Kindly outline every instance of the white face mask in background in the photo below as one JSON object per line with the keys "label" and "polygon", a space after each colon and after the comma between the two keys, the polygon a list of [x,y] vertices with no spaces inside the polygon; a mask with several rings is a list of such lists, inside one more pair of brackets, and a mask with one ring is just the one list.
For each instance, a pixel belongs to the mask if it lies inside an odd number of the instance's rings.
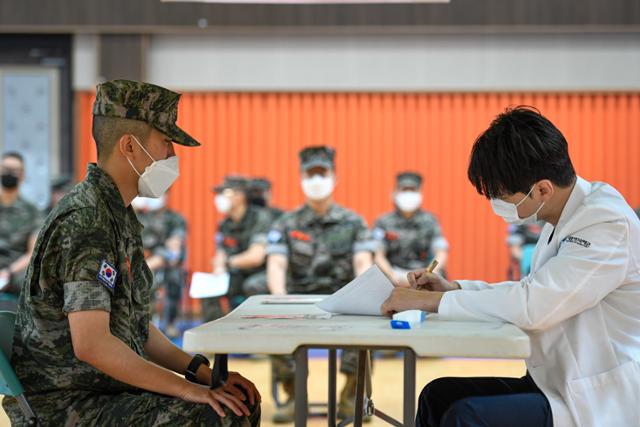
{"label": "white face mask in background", "polygon": [[394,200],[396,205],[401,211],[406,212],[414,212],[421,206],[422,202],[422,193],[415,191],[402,191],[396,193]]}
{"label": "white face mask in background", "polygon": [[520,218],[517,209],[517,207],[523,203],[532,192],[535,186],[535,184],[524,198],[517,203],[517,204],[506,202],[500,199],[491,199],[491,205],[495,214],[503,218],[507,223],[515,225],[520,225],[533,223],[538,220],[537,215],[546,202],[542,202],[538,209],[531,215],[524,218]]}
{"label": "white face mask in background", "polygon": [[139,177],[138,184],[138,193],[140,197],[157,198],[162,196],[171,186],[179,176],[179,164],[177,156],[173,156],[166,159],[157,161],[151,156],[134,135],[131,135],[136,142],[153,162],[152,164],[146,167],[144,172],[141,175],[128,157],[127,159],[129,163]]}
{"label": "white face mask in background", "polygon": [[223,194],[219,194],[215,196],[214,200],[215,206],[218,212],[222,214],[227,214],[231,209],[231,199],[227,196]]}
{"label": "white face mask in background", "polygon": [[315,175],[310,178],[306,178],[302,180],[302,190],[306,197],[312,200],[321,200],[326,198],[332,194],[335,186],[335,182],[333,176],[323,177],[319,175]]}

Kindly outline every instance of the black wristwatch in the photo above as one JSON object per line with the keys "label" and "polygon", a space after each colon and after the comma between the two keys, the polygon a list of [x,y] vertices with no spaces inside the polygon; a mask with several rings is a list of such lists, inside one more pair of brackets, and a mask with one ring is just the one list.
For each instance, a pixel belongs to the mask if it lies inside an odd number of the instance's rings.
{"label": "black wristwatch", "polygon": [[219,354],[215,355],[211,378],[211,389],[215,389],[225,384],[228,378],[228,354]]}
{"label": "black wristwatch", "polygon": [[185,374],[185,378],[191,382],[198,383],[196,374],[200,366],[204,364],[208,367],[210,363],[208,359],[204,356],[200,354],[195,354],[188,366]]}

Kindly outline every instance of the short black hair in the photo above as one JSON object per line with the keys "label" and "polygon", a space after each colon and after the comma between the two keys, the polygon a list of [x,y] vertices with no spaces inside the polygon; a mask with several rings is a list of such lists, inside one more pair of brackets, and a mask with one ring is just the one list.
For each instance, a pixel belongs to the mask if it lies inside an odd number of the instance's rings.
{"label": "short black hair", "polygon": [[572,184],[576,175],[569,155],[567,142],[558,128],[535,108],[527,106],[520,106],[509,108],[495,118],[487,130],[478,137],[473,145],[468,168],[468,178],[475,187],[478,193],[488,198],[496,198],[517,193],[528,193],[533,185],[540,180],[547,179],[556,185],[565,188]]}
{"label": "short black hair", "polygon": [[98,158],[104,160],[109,157],[114,147],[122,135],[131,134],[135,135],[139,140],[141,144],[144,144],[151,131],[151,126],[144,122],[132,119],[118,118],[103,116],[94,116],[92,126],[92,135],[96,145]]}
{"label": "short black hair", "polygon": [[2,160],[9,158],[14,158],[18,160],[24,165],[24,157],[21,153],[14,151],[9,151],[2,154]]}

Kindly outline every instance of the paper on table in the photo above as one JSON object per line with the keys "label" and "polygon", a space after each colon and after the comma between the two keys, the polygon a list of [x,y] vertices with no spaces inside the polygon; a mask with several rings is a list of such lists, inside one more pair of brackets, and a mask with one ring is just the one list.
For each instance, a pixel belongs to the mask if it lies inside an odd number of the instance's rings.
{"label": "paper on table", "polygon": [[191,298],[197,299],[202,298],[219,297],[227,294],[229,287],[229,273],[218,274],[214,274],[199,272],[193,274],[189,293]]}
{"label": "paper on table", "polygon": [[394,287],[392,283],[376,264],[349,283],[322,301],[315,305],[328,312],[343,314],[360,315],[381,315],[380,309],[382,304],[390,295]]}

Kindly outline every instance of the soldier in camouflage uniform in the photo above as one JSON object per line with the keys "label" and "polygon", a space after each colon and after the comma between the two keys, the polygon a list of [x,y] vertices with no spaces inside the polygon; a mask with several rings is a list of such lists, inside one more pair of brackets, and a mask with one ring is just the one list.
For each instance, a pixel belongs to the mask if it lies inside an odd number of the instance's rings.
{"label": "soldier in camouflage uniform", "polygon": [[[254,295],[268,293],[266,281],[265,260],[266,236],[271,224],[271,215],[262,208],[248,204],[246,195],[248,183],[246,178],[239,176],[226,176],[223,184],[215,187],[217,209],[226,216],[219,224],[215,238],[216,252],[213,261],[213,270],[214,274],[230,273],[230,283],[228,295],[231,309],[234,309],[248,297]],[[203,299],[203,316],[205,321],[213,320],[221,315],[217,298]]]}
{"label": "soldier in camouflage uniform", "polygon": [[508,280],[519,280],[529,274],[531,268],[531,264],[535,247],[544,225],[543,221],[539,221],[529,224],[518,225],[510,224],[508,228],[507,246],[508,245],[511,257],[508,274]]}
{"label": "soldier in camouflage uniform", "polygon": [[271,205],[271,200],[272,196],[271,194],[272,186],[270,181],[265,178],[256,178],[249,181],[247,194],[250,204],[266,209],[271,215],[273,221],[279,219],[284,213],[284,211]]}
{"label": "soldier in camouflage uniform", "polygon": [[396,285],[409,286],[406,274],[410,271],[426,268],[435,257],[439,263],[435,271],[443,274],[448,252],[448,241],[443,237],[439,223],[434,215],[421,209],[422,197],[421,191],[422,183],[422,178],[419,174],[411,172],[404,172],[397,175],[396,180],[396,186],[393,196],[396,210],[382,216],[374,223],[373,236],[379,245],[375,260],[384,272],[395,281]]}
{"label": "soldier in camouflage uniform", "polygon": [[[199,143],[175,125],[179,94],[145,83],[117,80],[98,85],[94,110],[93,134],[98,150],[98,164],[89,165],[87,177],[55,207],[39,234],[19,302],[11,362],[42,425],[49,426],[246,426],[259,424],[259,395],[252,384],[236,373],[231,374],[225,386],[212,390],[203,384],[210,384],[212,370],[198,358],[193,358],[170,343],[150,322],[149,304],[152,275],[144,260],[140,225],[129,203],[138,195],[160,197],[178,176],[173,143],[196,147]],[[3,405],[14,426],[25,422],[14,398],[4,398]],[[174,373],[185,374],[189,365],[196,375],[189,375],[191,382]],[[247,395],[246,405],[240,400]]]}
{"label": "soldier in camouflage uniform", "polygon": [[36,207],[20,196],[20,186],[24,178],[24,159],[19,153],[10,152],[3,154],[0,165],[1,180],[0,197],[0,310],[6,310],[15,311],[17,300],[41,222],[41,217]]}
{"label": "soldier in camouflage uniform", "polygon": [[[306,197],[306,204],[294,211],[284,214],[273,226],[268,236],[268,283],[272,294],[331,294],[349,282],[372,265],[372,255],[377,245],[372,241],[365,221],[358,215],[334,203],[332,196],[335,183],[334,150],[327,146],[305,148],[300,154],[302,178],[302,187]],[[292,357],[274,356],[272,368],[274,380],[281,383],[291,399],[274,414],[273,422],[288,422],[293,419],[294,397],[293,393],[294,363]],[[341,372],[347,375],[346,385],[341,394],[338,415],[343,418],[353,414],[355,393],[355,375],[357,367],[357,351],[342,351]]]}
{"label": "soldier in camouflage uniform", "polygon": [[166,196],[157,199],[138,197],[132,201],[132,205],[140,222],[143,226],[142,241],[148,266],[154,275],[154,282],[152,290],[152,297],[164,292],[163,305],[163,314],[160,320],[161,329],[169,336],[176,337],[178,333],[175,324],[184,283],[185,277],[184,263],[185,259],[185,243],[187,227],[186,222],[183,216],[165,206]]}

